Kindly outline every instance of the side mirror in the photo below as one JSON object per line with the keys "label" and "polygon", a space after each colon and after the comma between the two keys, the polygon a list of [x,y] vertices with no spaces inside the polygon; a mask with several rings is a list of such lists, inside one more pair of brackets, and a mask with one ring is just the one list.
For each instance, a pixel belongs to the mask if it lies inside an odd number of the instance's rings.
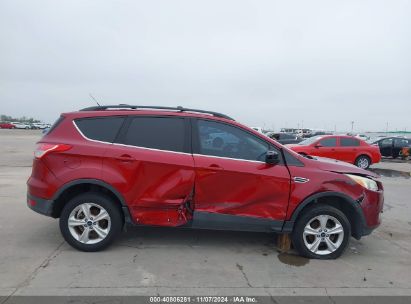
{"label": "side mirror", "polygon": [[279,163],[279,154],[278,152],[273,150],[270,150],[266,152],[265,162],[268,164],[274,165]]}
{"label": "side mirror", "polygon": [[322,145],[318,143],[314,146],[314,147],[318,149],[318,148],[322,147]]}

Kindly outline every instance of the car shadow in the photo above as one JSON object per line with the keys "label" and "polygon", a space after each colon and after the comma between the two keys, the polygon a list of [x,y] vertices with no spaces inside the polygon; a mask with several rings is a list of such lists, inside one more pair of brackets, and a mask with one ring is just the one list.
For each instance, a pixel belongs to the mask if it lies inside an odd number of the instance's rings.
{"label": "car shadow", "polygon": [[156,246],[207,246],[214,247],[223,246],[221,247],[244,245],[253,246],[264,246],[268,245],[275,248],[276,236],[274,233],[245,232],[239,231],[225,231],[213,230],[165,227],[135,227],[127,227],[127,231],[121,234],[117,244],[138,248]]}

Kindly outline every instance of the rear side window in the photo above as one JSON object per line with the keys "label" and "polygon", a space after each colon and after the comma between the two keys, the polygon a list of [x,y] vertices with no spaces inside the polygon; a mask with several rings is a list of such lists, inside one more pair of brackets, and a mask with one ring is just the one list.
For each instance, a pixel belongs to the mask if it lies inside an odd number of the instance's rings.
{"label": "rear side window", "polygon": [[335,147],[337,144],[336,138],[334,137],[330,138],[327,138],[323,139],[319,142],[321,146],[326,147]]}
{"label": "rear side window", "polygon": [[95,118],[91,118],[79,119],[75,120],[75,123],[83,135],[89,139],[105,142],[113,142],[120,129],[125,118],[123,117],[99,117]]}
{"label": "rear side window", "polygon": [[124,139],[124,144],[148,148],[179,152],[184,152],[188,149],[185,148],[186,139],[185,132],[185,122],[183,118],[165,117],[136,117],[132,119]]}
{"label": "rear side window", "polygon": [[340,145],[343,146],[347,147],[348,145],[348,147],[353,146],[360,146],[360,144],[359,140],[358,140],[354,138],[340,138]]}

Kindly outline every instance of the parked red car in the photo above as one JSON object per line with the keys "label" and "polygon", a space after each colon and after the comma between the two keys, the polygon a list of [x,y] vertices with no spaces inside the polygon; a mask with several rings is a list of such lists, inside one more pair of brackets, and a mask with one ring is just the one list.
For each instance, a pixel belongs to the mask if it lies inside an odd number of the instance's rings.
{"label": "parked red car", "polygon": [[225,115],[213,112],[181,108],[118,105],[94,107],[63,114],[38,143],[34,155],[32,174],[28,181],[27,205],[38,213],[60,219],[60,229],[67,242],[79,250],[96,251],[107,247],[115,238],[125,224],[225,230],[252,231],[271,233],[291,233],[295,249],[302,255],[313,258],[326,259],[339,257],[347,246],[350,236],[358,239],[368,234],[380,224],[380,216],[383,206],[383,187],[377,175],[349,164],[320,158],[312,159],[301,156],[262,134],[242,125]]}
{"label": "parked red car", "polygon": [[363,169],[367,169],[372,164],[380,162],[381,156],[378,146],[368,144],[364,141],[352,136],[334,135],[323,135],[309,138],[297,144],[287,145],[287,147],[300,154],[307,155],[325,157],[347,162],[355,165]]}
{"label": "parked red car", "polygon": [[3,129],[11,129],[15,128],[15,125],[14,125],[10,123],[0,123],[0,128]]}

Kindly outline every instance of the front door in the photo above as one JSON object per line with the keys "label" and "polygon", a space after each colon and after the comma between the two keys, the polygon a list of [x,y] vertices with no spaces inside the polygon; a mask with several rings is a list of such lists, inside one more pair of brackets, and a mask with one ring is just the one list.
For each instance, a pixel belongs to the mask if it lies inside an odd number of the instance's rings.
{"label": "front door", "polygon": [[382,156],[387,156],[391,157],[393,153],[393,138],[388,138],[380,140],[378,144],[379,144],[380,152]]}
{"label": "front door", "polygon": [[[268,142],[244,129],[221,122],[199,119],[193,121],[193,145],[196,176],[194,202],[196,214],[207,213],[207,218],[211,226],[213,221],[229,222],[233,221],[241,225],[258,225],[259,221],[271,220],[274,226],[277,221],[280,225],[286,216],[290,187],[290,177],[287,167],[281,162],[276,165],[270,165],[264,162],[266,153],[269,149],[277,149]],[[227,227],[231,229],[236,229],[236,227]]]}

